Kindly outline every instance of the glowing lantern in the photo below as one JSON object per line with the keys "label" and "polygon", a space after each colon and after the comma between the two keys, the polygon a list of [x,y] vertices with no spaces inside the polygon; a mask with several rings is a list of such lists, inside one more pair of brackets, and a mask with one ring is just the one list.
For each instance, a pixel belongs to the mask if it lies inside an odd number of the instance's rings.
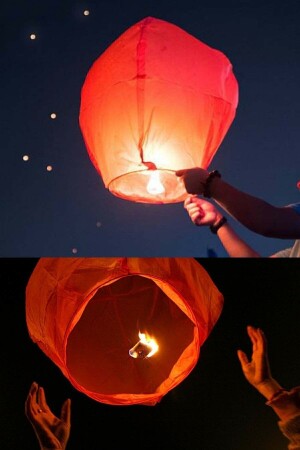
{"label": "glowing lantern", "polygon": [[198,361],[201,346],[210,333],[220,315],[223,304],[223,297],[204,268],[194,258],[40,258],[28,282],[26,290],[26,321],[30,337],[39,347],[59,368],[75,388],[97,401],[114,405],[126,405],[135,404],[154,405],[187,377]]}
{"label": "glowing lantern", "polygon": [[238,87],[230,62],[224,54],[203,43],[177,26],[162,20],[148,17],[133,25],[109,46],[90,68],[82,88],[79,123],[88,152],[95,167],[102,177],[106,188],[114,195],[131,201],[153,203],[171,203],[183,201],[187,195],[182,181],[175,176],[175,171],[197,166],[207,168],[221,143],[234,118],[238,101]]}

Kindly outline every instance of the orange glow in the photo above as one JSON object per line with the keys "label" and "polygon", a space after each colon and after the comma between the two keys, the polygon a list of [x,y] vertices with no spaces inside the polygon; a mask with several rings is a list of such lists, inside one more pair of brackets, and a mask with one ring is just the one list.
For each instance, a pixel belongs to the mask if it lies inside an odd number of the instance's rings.
{"label": "orange glow", "polygon": [[129,354],[134,358],[149,358],[154,355],[158,351],[159,347],[155,339],[151,337],[146,333],[143,333],[139,332],[139,341],[134,347],[129,350]]}
{"label": "orange glow", "polygon": [[58,366],[64,375],[76,389],[99,402],[115,405],[129,405],[136,404],[154,406],[170,391],[180,384],[191,372],[198,362],[201,347],[210,334],[222,311],[223,297],[203,267],[193,258],[134,258],[83,258],[74,256],[63,258],[40,258],[26,286],[26,321],[30,337],[52,362]]}
{"label": "orange glow", "polygon": [[[127,29],[93,62],[82,87],[79,121],[81,130],[88,153],[106,188],[114,195],[131,201],[149,203],[173,203],[183,201],[187,195],[183,182],[178,184],[177,170],[195,167],[208,168],[234,119],[238,102],[238,85],[229,60],[223,53],[210,47],[174,24],[148,16]],[[160,176],[160,183],[148,179],[152,165],[155,172],[152,177]]]}
{"label": "orange glow", "polygon": [[160,180],[159,171],[155,170],[151,171],[149,171],[150,179],[147,185],[147,190],[151,195],[155,195],[164,193],[165,191],[164,187]]}

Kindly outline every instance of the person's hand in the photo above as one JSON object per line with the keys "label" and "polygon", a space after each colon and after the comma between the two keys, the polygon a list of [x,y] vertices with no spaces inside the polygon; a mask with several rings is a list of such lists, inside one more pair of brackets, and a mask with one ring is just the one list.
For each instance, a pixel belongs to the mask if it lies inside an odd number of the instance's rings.
{"label": "person's hand", "polygon": [[46,401],[44,390],[43,388],[38,386],[37,382],[33,382],[30,388],[30,390],[25,403],[25,414],[33,427],[41,447],[41,449],[65,449],[69,438],[70,432],[71,400],[67,399],[63,404],[61,410],[61,414],[59,418],[52,413]]}
{"label": "person's hand", "polygon": [[210,226],[215,224],[222,216],[215,206],[211,203],[195,196],[189,195],[184,202],[184,207],[187,211],[193,223],[198,226]]}
{"label": "person's hand", "polygon": [[186,190],[190,194],[203,194],[203,192],[206,180],[209,174],[207,170],[201,168],[195,167],[197,168],[185,169],[176,171],[176,176],[182,177]]}
{"label": "person's hand", "polygon": [[261,329],[248,326],[247,328],[247,332],[252,343],[252,356],[250,361],[246,354],[242,350],[238,350],[237,353],[241,366],[243,372],[245,377],[250,384],[257,388],[258,388],[260,384],[264,383],[272,378],[269,363],[267,351],[267,342],[264,334]]}
{"label": "person's hand", "polygon": [[258,390],[262,395],[268,399],[270,399],[281,387],[276,380],[272,377],[269,362],[267,348],[267,341],[265,335],[261,329],[248,326],[247,329],[248,334],[252,343],[252,353],[251,360],[249,360],[246,354],[241,350],[236,351],[239,359],[243,373],[248,382]]}

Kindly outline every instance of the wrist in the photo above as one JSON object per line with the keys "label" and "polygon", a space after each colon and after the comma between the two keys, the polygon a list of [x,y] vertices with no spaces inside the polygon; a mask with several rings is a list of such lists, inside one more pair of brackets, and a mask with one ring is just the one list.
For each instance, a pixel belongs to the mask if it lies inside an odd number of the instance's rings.
{"label": "wrist", "polygon": [[203,196],[207,198],[209,198],[213,197],[212,193],[213,191],[214,185],[220,180],[221,176],[220,172],[216,170],[209,172],[207,177],[203,185]]}
{"label": "wrist", "polygon": [[262,382],[255,386],[256,389],[269,401],[277,395],[278,393],[283,391],[283,389],[276,380],[272,379]]}
{"label": "wrist", "polygon": [[217,234],[218,230],[224,225],[227,223],[227,220],[225,216],[218,216],[217,220],[210,226],[210,229],[213,234]]}

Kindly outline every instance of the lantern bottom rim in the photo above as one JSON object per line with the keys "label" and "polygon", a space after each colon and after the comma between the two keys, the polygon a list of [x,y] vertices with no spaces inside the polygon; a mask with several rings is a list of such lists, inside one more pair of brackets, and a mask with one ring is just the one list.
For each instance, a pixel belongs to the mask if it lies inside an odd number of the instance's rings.
{"label": "lantern bottom rim", "polygon": [[183,182],[180,178],[176,176],[176,171],[167,169],[158,169],[154,170],[141,170],[129,172],[113,179],[108,185],[107,187],[112,194],[123,199],[136,202],[157,204],[176,203],[183,202],[188,195]]}

